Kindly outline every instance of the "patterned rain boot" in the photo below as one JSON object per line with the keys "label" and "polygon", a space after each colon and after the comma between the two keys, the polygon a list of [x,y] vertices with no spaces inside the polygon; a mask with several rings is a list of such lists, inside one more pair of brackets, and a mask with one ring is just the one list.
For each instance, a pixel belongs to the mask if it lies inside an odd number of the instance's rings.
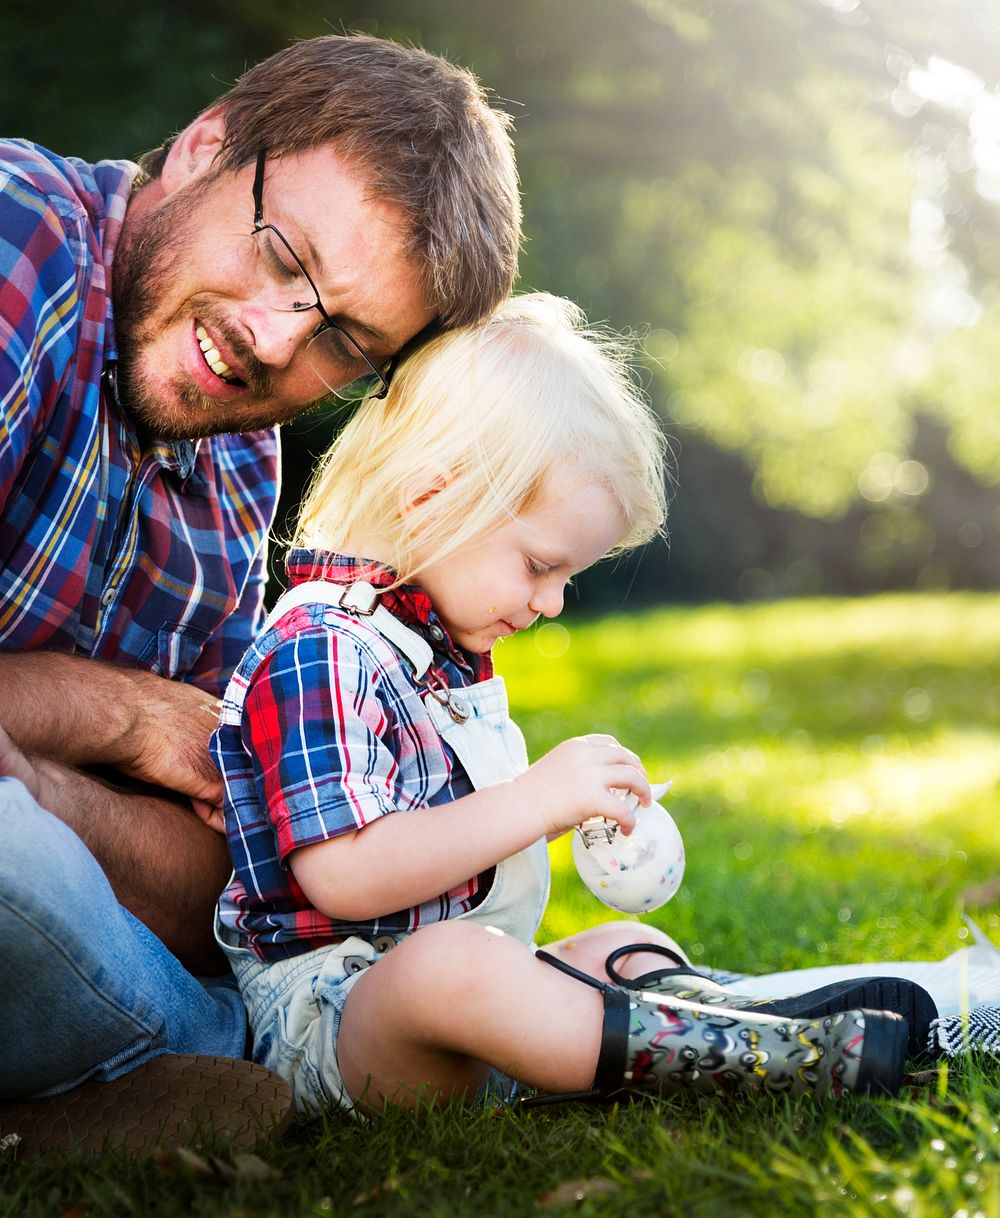
{"label": "patterned rain boot", "polygon": [[[930,1023],[939,1016],[931,994],[916,983],[893,977],[865,977],[837,982],[808,992],[783,998],[736,995],[681,960],[675,953],[659,945],[637,943],[620,948],[610,954],[606,963],[607,974],[622,988],[661,995],[707,1006],[723,1006],[732,1010],[750,1011],[787,1018],[814,1019],[851,1010],[889,1011],[904,1017],[910,1027],[906,1056],[916,1058],[926,1056]],[[623,958],[638,951],[666,956],[675,966],[652,971],[634,979],[624,978],[614,966]]]}
{"label": "patterned rain boot", "polygon": [[606,1098],[623,1089],[735,1094],[756,1091],[836,1097],[843,1093],[895,1095],[900,1087],[908,1033],[906,1019],[887,1011],[846,1010],[818,1019],[782,1018],[753,1011],[708,1006],[671,997],[667,1000],[602,983],[539,951],[537,957],[603,992],[605,1011],[602,1044],[592,1092],[579,1095],[546,1097],[538,1102],[571,1098]]}

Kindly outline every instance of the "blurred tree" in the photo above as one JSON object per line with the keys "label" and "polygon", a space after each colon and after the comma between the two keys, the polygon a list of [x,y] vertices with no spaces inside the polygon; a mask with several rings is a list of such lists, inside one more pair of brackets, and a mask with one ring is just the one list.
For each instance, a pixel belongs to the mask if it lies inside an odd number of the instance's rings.
{"label": "blurred tree", "polygon": [[235,79],[247,61],[276,47],[250,47],[240,27],[198,18],[197,14],[163,2],[135,5],[123,0],[103,0],[98,10],[57,0],[48,6],[17,3],[0,6],[0,111],[4,133],[33,139],[60,152],[94,160],[103,157],[133,158],[185,123]]}
{"label": "blurred tree", "polygon": [[[681,452],[671,565],[655,549],[612,577],[584,581],[588,596],[614,600],[627,585],[642,595],[761,595],[789,591],[856,590],[917,581],[981,582],[998,537],[992,495],[978,486],[1000,482],[1000,424],[993,409],[1000,302],[990,287],[1000,263],[995,201],[1000,197],[1000,104],[994,89],[1000,39],[999,0],[548,0],[517,0],[471,8],[462,0],[198,0],[150,0],[140,8],[112,0],[95,17],[69,5],[0,14],[0,112],[8,129],[87,156],[133,154],[182,124],[252,62],[296,37],[354,28],[425,45],[473,68],[514,113],[527,214],[522,284],[572,295],[594,317],[637,332],[645,345],[648,386]],[[286,511],[292,508],[310,460],[336,427],[336,415],[319,414],[286,429]],[[953,527],[945,521],[950,503],[971,514]]]}

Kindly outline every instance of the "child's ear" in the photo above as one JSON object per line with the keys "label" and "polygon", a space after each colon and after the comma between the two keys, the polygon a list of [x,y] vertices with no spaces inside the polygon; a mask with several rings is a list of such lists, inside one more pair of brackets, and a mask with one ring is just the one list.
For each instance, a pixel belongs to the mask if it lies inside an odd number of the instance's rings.
{"label": "child's ear", "polygon": [[211,169],[224,141],[226,125],[222,108],[215,105],[194,120],[177,135],[164,161],[160,176],[160,180],[164,190],[168,194],[207,172]]}
{"label": "child's ear", "polygon": [[423,505],[447,487],[452,481],[451,472],[438,467],[415,471],[400,490],[400,512],[405,517],[414,509]]}

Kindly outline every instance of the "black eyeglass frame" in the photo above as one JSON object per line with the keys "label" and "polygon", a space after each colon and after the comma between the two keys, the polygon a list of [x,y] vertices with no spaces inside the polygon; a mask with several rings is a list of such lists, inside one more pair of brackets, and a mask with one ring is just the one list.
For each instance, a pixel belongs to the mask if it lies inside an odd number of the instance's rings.
{"label": "black eyeglass frame", "polygon": [[[316,298],[314,302],[293,302],[290,311],[297,312],[315,308],[322,320],[311,337],[311,341],[328,329],[332,329],[342,336],[362,359],[380,386],[378,391],[369,395],[382,400],[388,393],[393,372],[398,361],[398,355],[392,357],[386,362],[384,370],[379,368],[361,345],[346,329],[331,318],[323,306],[319,291],[308,271],[285,236],[272,224],[264,221],[262,200],[266,158],[266,150],[258,152],[253,188],[254,216],[253,236],[265,230],[273,234],[281,243],[311,289]],[[337,396],[338,390],[330,390]]]}

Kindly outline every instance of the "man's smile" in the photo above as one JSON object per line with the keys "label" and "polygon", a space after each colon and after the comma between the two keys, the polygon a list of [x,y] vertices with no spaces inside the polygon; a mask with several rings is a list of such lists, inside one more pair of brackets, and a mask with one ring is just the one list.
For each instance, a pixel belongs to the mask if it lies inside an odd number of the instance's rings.
{"label": "man's smile", "polygon": [[228,383],[233,383],[239,380],[228,364],[223,360],[215,341],[211,338],[202,324],[196,322],[195,331],[205,362],[214,374]]}

